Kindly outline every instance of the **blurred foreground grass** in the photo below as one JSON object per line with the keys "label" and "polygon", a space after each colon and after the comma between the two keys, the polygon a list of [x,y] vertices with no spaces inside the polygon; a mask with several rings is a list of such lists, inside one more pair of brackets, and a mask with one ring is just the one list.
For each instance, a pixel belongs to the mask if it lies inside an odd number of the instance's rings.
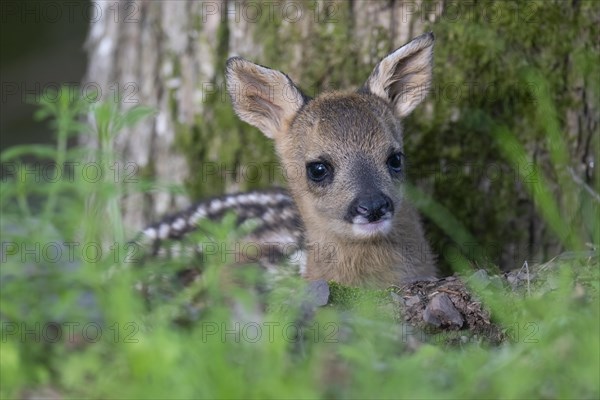
{"label": "blurred foreground grass", "polygon": [[[506,329],[508,340],[497,347],[472,339],[451,347],[434,335],[421,334],[367,307],[345,308],[331,306],[318,309],[314,318],[306,318],[300,302],[305,283],[295,277],[282,277],[274,286],[255,268],[230,268],[218,253],[199,260],[189,259],[178,262],[146,262],[142,269],[133,262],[141,257],[140,249],[125,242],[128,233],[120,222],[119,199],[132,190],[148,190],[150,183],[128,181],[110,151],[116,132],[152,113],[141,106],[123,114],[108,104],[90,105],[63,94],[58,102],[41,104],[40,117],[49,118],[56,128],[58,147],[30,146],[8,149],[2,156],[3,168],[12,168],[12,178],[2,181],[2,205],[0,397],[5,398],[57,397],[62,398],[599,398],[600,394],[600,325],[597,205],[576,185],[565,183],[565,193],[585,202],[588,214],[575,216],[562,209],[544,192],[543,178],[529,188],[534,200],[568,250],[577,256],[549,263],[545,287],[517,293],[506,287],[476,290],[496,322]],[[419,207],[459,242],[467,233],[432,201],[422,201]],[[512,163],[528,162],[527,155],[506,129],[498,127],[498,140]],[[234,240],[231,220],[207,227],[197,240],[221,243]],[[92,155],[81,148],[66,148],[70,135],[93,134],[101,145]],[[35,179],[44,173],[19,161],[27,154],[56,162],[44,179]],[[202,269],[201,278],[188,285],[182,285],[175,272],[191,265]],[[155,289],[150,299],[133,288],[149,279]],[[78,123],[82,115],[91,115],[91,125]],[[80,163],[70,175],[64,167],[69,163]],[[463,261],[454,267],[467,273],[470,267]],[[555,140],[559,132],[548,130],[548,140]],[[558,155],[556,168],[564,168]]]}

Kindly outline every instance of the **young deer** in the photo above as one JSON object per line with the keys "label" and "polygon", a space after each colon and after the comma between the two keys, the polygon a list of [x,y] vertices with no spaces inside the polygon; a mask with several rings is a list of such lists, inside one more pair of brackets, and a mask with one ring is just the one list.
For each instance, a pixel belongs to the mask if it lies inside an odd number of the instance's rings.
{"label": "young deer", "polygon": [[268,137],[274,140],[277,152],[287,177],[291,198],[284,192],[258,192],[227,196],[203,203],[165,224],[155,226],[144,232],[154,238],[174,237],[190,229],[203,217],[213,217],[231,208],[242,218],[264,216],[265,222],[253,239],[264,242],[269,231],[288,237],[287,242],[301,242],[305,261],[303,275],[309,280],[326,279],[352,286],[384,287],[410,280],[435,276],[436,268],[417,213],[403,196],[404,162],[401,119],[407,116],[426,97],[432,77],[433,34],[429,33],[418,37],[385,57],[375,68],[362,87],[354,92],[328,92],[311,99],[304,95],[286,74],[235,57],[228,59],[226,71],[228,90],[236,113],[242,120],[258,128]]}

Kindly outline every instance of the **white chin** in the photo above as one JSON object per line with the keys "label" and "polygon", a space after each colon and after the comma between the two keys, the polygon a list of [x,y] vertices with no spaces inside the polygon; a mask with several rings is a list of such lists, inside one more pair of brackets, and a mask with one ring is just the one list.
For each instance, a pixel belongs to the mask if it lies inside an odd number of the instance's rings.
{"label": "white chin", "polygon": [[387,219],[369,223],[352,223],[352,230],[355,236],[366,238],[380,235],[384,235],[390,232],[392,225],[391,219]]}

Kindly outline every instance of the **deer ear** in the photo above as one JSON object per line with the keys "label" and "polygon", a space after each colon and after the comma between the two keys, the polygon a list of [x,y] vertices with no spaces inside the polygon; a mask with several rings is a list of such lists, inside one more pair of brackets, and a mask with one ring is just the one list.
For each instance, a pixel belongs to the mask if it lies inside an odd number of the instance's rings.
{"label": "deer ear", "polygon": [[226,73],[227,89],[232,101],[235,112],[242,120],[258,128],[269,138],[276,138],[284,134],[296,113],[306,103],[307,99],[295,85],[288,76],[280,72],[250,62],[239,57],[232,57],[227,62]]}
{"label": "deer ear", "polygon": [[420,36],[391,53],[378,63],[361,90],[371,93],[382,98],[390,103],[394,108],[398,117],[403,118],[412,112],[416,106],[420,104],[426,96],[431,85],[432,75],[432,64],[434,37],[432,32]]}

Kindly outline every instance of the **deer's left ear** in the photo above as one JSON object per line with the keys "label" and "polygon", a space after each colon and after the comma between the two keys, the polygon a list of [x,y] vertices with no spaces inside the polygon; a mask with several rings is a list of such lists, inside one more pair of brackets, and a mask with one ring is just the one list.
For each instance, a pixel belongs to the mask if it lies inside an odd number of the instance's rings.
{"label": "deer's left ear", "polygon": [[431,85],[432,77],[432,64],[434,37],[433,33],[427,33],[418,37],[391,53],[378,63],[361,90],[369,92],[382,98],[392,104],[398,117],[403,118],[412,112],[426,97]]}

